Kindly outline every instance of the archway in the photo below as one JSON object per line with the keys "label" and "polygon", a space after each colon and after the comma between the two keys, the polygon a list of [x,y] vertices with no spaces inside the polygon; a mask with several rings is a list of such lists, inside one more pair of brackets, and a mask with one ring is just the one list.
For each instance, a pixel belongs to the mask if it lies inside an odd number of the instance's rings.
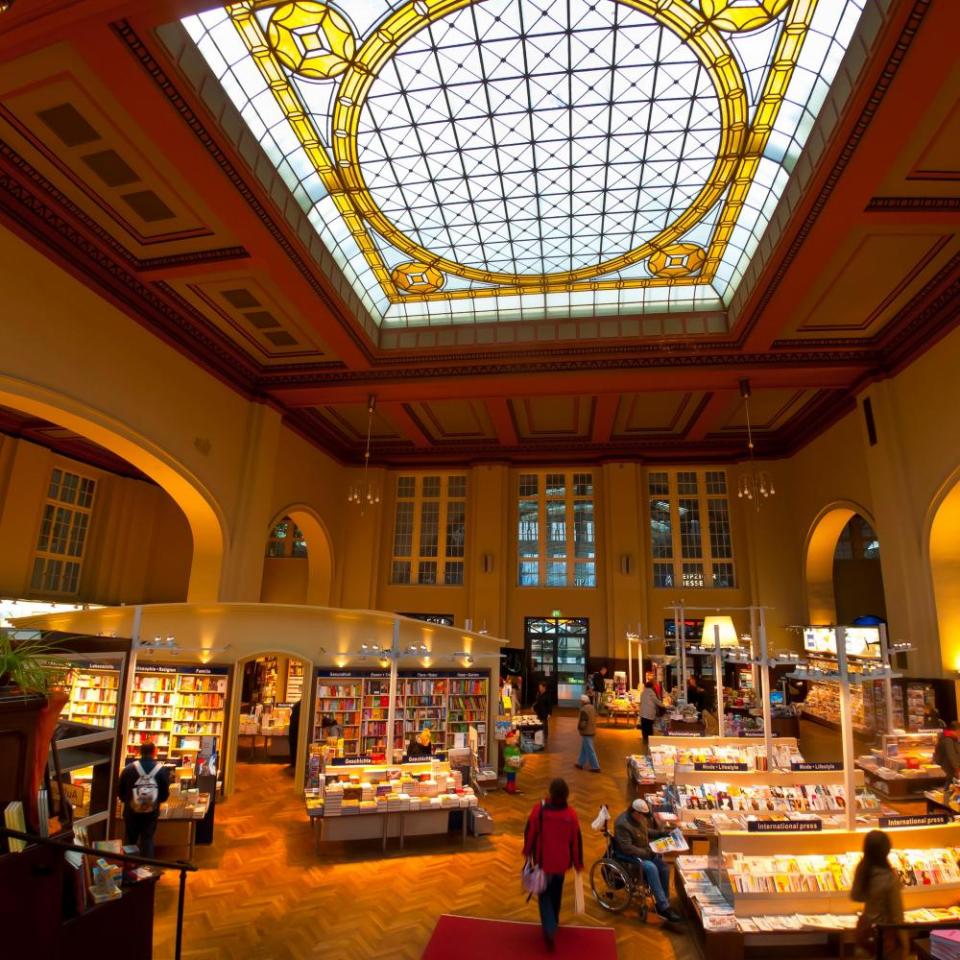
{"label": "archway", "polygon": [[960,471],[956,471],[934,500],[929,523],[929,558],[940,644],[941,662],[946,673],[951,674],[960,668]]}
{"label": "archway", "polygon": [[120,421],[73,398],[11,377],[0,376],[0,404],[42,418],[86,437],[126,460],[159,485],[174,501],[186,516],[192,536],[192,560],[187,598],[189,602],[218,600],[225,547],[224,525],[214,499],[190,471],[161,448]]}
{"label": "archway", "polygon": [[[832,624],[838,622],[838,612],[848,620],[865,613],[875,613],[883,617],[885,609],[858,610],[858,606],[882,604],[882,581],[879,574],[879,566],[869,570],[869,578],[858,569],[837,571],[838,546],[843,536],[845,544],[851,537],[860,545],[863,539],[859,532],[872,530],[872,522],[866,510],[854,502],[842,501],[829,505],[816,518],[808,534],[805,552],[805,577],[808,617],[810,623]],[[849,608],[838,611],[837,585],[839,579],[851,602],[840,605]],[[870,550],[858,548],[857,563],[868,558],[874,546],[868,545]],[[869,597],[879,597],[873,603]],[[841,565],[846,562],[841,556]]]}
{"label": "archway", "polygon": [[[324,524],[317,513],[303,504],[293,504],[277,515],[270,526],[261,592],[261,602],[285,602],[327,606],[332,605],[333,557],[330,539]],[[270,546],[278,527],[287,522],[294,529],[284,530],[287,548],[271,553]]]}
{"label": "archway", "polygon": [[[299,793],[304,781],[306,748],[312,734],[313,716],[310,697],[313,687],[313,665],[301,655],[278,646],[242,657],[236,662],[232,714],[226,753],[228,761],[224,788],[228,794],[234,790],[238,765],[252,763],[259,767],[258,780],[275,786],[281,783]],[[278,777],[277,767],[283,768],[283,775]],[[277,672],[273,678],[269,674],[272,667]]]}

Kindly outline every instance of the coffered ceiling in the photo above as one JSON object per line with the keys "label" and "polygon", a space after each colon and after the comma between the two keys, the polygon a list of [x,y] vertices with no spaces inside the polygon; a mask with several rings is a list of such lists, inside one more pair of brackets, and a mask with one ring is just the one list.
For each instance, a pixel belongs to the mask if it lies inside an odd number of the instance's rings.
{"label": "coffered ceiling", "polygon": [[[294,154],[304,146],[276,128],[274,150],[230,79],[230,71],[197,43],[211,23],[237,28],[199,0],[21,0],[0,18],[0,219],[143,325],[244,394],[280,404],[290,425],[347,463],[362,457],[369,396],[377,398],[372,432],[375,461],[390,464],[638,458],[651,461],[722,460],[745,455],[745,413],[737,382],[749,377],[758,456],[787,455],[852,407],[857,388],[899,369],[956,323],[960,279],[960,71],[952,39],[960,33],[960,5],[926,0],[881,0],[863,5],[820,0],[821,9],[857,8],[844,57],[824,46],[837,79],[804,131],[807,145],[759,152],[780,164],[776,189],[755,212],[757,238],[733,281],[693,303],[645,295],[659,271],[674,267],[689,286],[704,275],[669,244],[710,242],[716,219],[666,237],[692,197],[656,203],[642,168],[614,173],[649,226],[619,237],[614,208],[589,216],[569,178],[551,233],[521,231],[522,202],[548,190],[535,154],[547,136],[472,145],[456,139],[472,121],[464,112],[448,118],[435,148],[457,155],[456,180],[417,221],[412,184],[396,177],[402,142],[375,154],[370,131],[401,115],[404,138],[415,136],[419,118],[396,86],[371,89],[379,105],[359,114],[353,176],[368,177],[378,210],[400,202],[392,235],[373,208],[344,206],[347,230],[320,216],[311,190],[329,191]],[[359,65],[369,29],[357,5],[300,4],[313,18],[341,10],[358,43],[344,46],[342,77],[311,78],[279,59],[287,83],[316,106]],[[636,35],[642,60],[653,37],[677,36],[677,26],[654,21],[663,5],[595,0],[600,40]],[[463,162],[518,149],[518,182],[494,225]],[[707,18],[723,43],[752,39],[720,29],[750,5],[714,0],[674,0],[673,15]],[[599,123],[583,96],[567,106],[564,141],[572,150]],[[284,22],[284,4],[238,3],[232,18],[255,17],[272,56],[286,48],[269,39],[271,17]],[[406,6],[431,22],[433,47],[463,26],[425,2]],[[780,0],[754,5],[770,21],[752,28],[775,46],[776,20],[798,5]],[[374,287],[357,281],[375,257],[349,254],[348,243],[373,244],[387,271]],[[662,114],[662,129],[634,129],[631,163],[642,165],[641,140],[664,142],[671,119]],[[423,54],[427,33],[396,42],[397,71]],[[755,41],[748,91],[763,85],[768,56]],[[599,138],[622,148],[609,96]],[[463,3],[458,18],[471,7],[513,16],[525,3]],[[705,62],[703,50],[691,60],[676,46],[673,79]],[[468,42],[481,58],[499,41],[477,26]],[[527,84],[522,111],[532,122],[548,115]],[[416,245],[434,259],[412,272],[397,271]],[[488,250],[474,231],[506,229],[511,240]],[[428,228],[445,210],[465,219],[456,232]],[[550,42],[545,18],[539,34],[511,25],[522,44]],[[696,165],[677,153],[671,169],[675,189]],[[364,16],[397,17],[397,3],[364,3]],[[448,62],[428,81],[443,90],[460,76]],[[614,250],[635,262],[603,273],[604,256]],[[429,306],[474,298],[464,314]],[[628,61],[621,76],[639,81],[644,64]],[[251,49],[237,38],[236,70]],[[610,79],[621,75],[608,63],[595,65]],[[542,2],[550,16],[573,7]],[[514,275],[485,281],[475,271]],[[595,278],[566,276],[588,266]]]}

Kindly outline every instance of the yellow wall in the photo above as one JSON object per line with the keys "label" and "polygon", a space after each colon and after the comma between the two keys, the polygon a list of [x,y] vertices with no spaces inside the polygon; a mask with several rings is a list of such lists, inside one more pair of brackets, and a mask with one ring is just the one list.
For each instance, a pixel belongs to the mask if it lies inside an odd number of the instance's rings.
{"label": "yellow wall", "polygon": [[33,598],[45,596],[31,589],[32,569],[45,498],[52,469],[59,468],[96,480],[94,508],[84,553],[78,601],[106,604],[177,601],[185,600],[192,552],[190,532],[186,519],[167,494],[153,484],[108,473],[61,456],[28,441],[0,435],[0,596]]}

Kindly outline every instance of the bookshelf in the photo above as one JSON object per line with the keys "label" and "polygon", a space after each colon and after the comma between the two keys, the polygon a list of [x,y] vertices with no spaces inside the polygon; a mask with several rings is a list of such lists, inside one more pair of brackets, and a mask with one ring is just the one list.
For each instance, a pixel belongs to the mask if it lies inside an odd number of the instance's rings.
{"label": "bookshelf", "polygon": [[202,738],[213,737],[222,764],[229,668],[212,666],[152,665],[136,666],[125,744],[125,756],[128,761],[135,758],[142,742],[156,743],[158,757],[165,761],[189,767],[202,747]]}
{"label": "bookshelf", "polygon": [[361,679],[342,672],[329,672],[318,676],[313,727],[312,741],[317,742],[325,739],[322,733],[321,722],[323,716],[332,716],[341,729],[345,755],[352,756],[359,755],[361,706],[363,694],[363,683]]}
{"label": "bookshelf", "polygon": [[115,727],[117,720],[121,672],[121,663],[98,663],[71,664],[69,699],[61,713],[62,719],[97,727]]}
{"label": "bookshelf", "polygon": [[[398,677],[395,710],[394,749],[403,749],[411,737],[429,721],[433,732],[434,747],[441,750],[453,747],[457,733],[466,734],[471,725],[477,727],[481,757],[485,756],[488,742],[489,674],[477,672],[401,672]],[[386,752],[389,703],[389,671],[318,671],[312,741],[322,741],[321,718],[325,715],[333,716],[341,727],[343,735],[343,754],[347,757]]]}
{"label": "bookshelf", "polygon": [[302,700],[303,694],[304,665],[302,661],[294,659],[289,659],[287,666],[287,676],[284,702],[291,703]]}

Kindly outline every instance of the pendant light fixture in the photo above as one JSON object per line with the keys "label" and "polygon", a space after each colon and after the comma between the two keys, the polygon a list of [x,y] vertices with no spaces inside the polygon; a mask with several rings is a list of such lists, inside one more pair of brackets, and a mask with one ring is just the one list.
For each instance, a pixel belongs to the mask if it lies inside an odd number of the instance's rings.
{"label": "pendant light fixture", "polygon": [[369,478],[369,468],[371,453],[371,445],[372,425],[375,408],[375,396],[371,394],[368,398],[367,415],[368,413],[362,480],[360,484],[350,485],[347,502],[361,506],[361,516],[366,506],[379,504],[381,497],[379,487],[376,483],[371,482]]}
{"label": "pendant light fixture", "polygon": [[758,469],[754,458],[754,446],[749,403],[751,395],[751,390],[749,380],[745,378],[740,380],[740,395],[744,402],[748,439],[749,467],[748,472],[741,474],[738,479],[738,498],[752,500],[759,512],[761,500],[769,498],[776,493],[771,475],[766,470]]}

